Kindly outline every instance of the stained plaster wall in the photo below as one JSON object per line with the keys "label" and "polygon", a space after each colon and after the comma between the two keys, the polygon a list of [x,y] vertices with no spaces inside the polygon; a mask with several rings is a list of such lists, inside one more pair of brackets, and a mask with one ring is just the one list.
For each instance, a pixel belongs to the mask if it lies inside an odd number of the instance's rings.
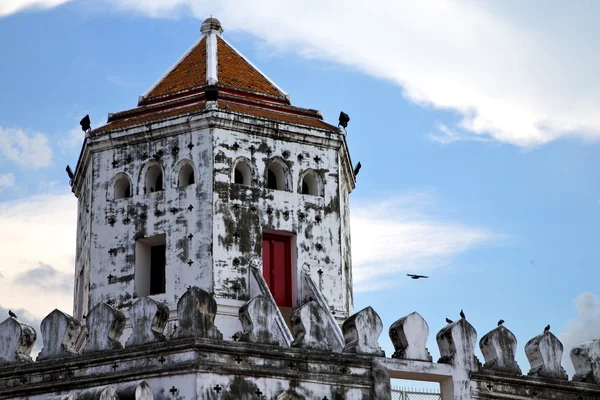
{"label": "stained plaster wall", "polygon": [[[316,282],[336,316],[347,317],[349,312],[351,277],[347,276],[351,267],[349,244],[349,227],[345,205],[340,203],[340,198],[346,199],[348,190],[345,182],[340,183],[339,147],[335,147],[323,139],[320,145],[304,142],[283,133],[274,136],[270,129],[261,129],[257,126],[251,131],[240,132],[232,129],[215,128],[213,132],[214,163],[214,212],[213,231],[215,282],[215,296],[248,301],[249,264],[251,257],[262,254],[262,235],[264,231],[294,235],[296,257],[292,256],[294,273],[292,281],[295,307],[301,296],[297,289],[302,266],[309,266],[312,279]],[[275,158],[287,165],[287,190],[272,190],[266,188],[266,174],[268,163]],[[304,195],[300,193],[302,173],[311,168],[322,181],[322,196]],[[252,169],[252,180],[249,186],[232,183],[235,164],[240,160],[249,163]]]}
{"label": "stained plaster wall", "polygon": [[91,225],[90,223],[92,196],[90,189],[90,185],[92,180],[92,169],[87,169],[81,193],[78,200],[78,216],[76,238],[76,257],[75,274],[74,297],[74,306],[73,315],[80,320],[88,309],[89,284],[90,246]]}
{"label": "stained plaster wall", "polygon": [[[212,290],[211,224],[212,174],[212,155],[211,140],[206,130],[187,131],[170,137],[168,129],[154,132],[130,132],[131,137],[126,144],[108,148],[93,153],[83,186],[88,188],[79,199],[80,231],[85,231],[85,224],[91,224],[89,238],[79,234],[77,241],[78,253],[78,265],[85,265],[86,253],[93,262],[83,276],[85,286],[89,275],[89,308],[103,301],[126,311],[136,297],[134,277],[135,273],[135,239],[164,234],[166,238],[166,293],[152,296],[168,305],[171,310],[176,308],[179,294],[183,293],[189,285],[196,285],[208,291]],[[163,191],[144,193],[146,168],[152,164],[160,165],[163,171]],[[124,173],[130,178],[132,197],[114,200],[114,177]],[[194,167],[195,183],[181,188],[177,187],[179,168],[188,161]],[[90,213],[86,215],[83,205],[89,191],[93,199],[89,205]],[[76,316],[80,317],[88,307],[76,305]],[[76,273],[76,288],[81,279]]]}
{"label": "stained plaster wall", "polygon": [[293,393],[303,399],[344,399],[349,400],[372,399],[371,393],[373,385],[371,358],[349,355],[333,354],[306,349],[283,348],[264,344],[201,340],[196,342],[184,339],[162,343],[155,343],[123,349],[38,362],[10,367],[0,367],[0,398],[40,400],[52,395],[62,395],[71,394],[76,398],[81,391],[93,387],[100,388],[110,385],[116,388],[125,383],[146,380],[156,400],[179,399],[233,399],[237,400],[276,399],[284,392]]}
{"label": "stained plaster wall", "polygon": [[[352,307],[349,217],[347,199],[353,180],[348,177],[348,157],[341,133],[273,123],[216,111],[208,111],[203,114],[130,129],[95,138],[88,144],[91,153],[79,194],[80,219],[78,231],[90,233],[78,235],[78,270],[84,267],[83,275],[76,273],[76,289],[83,286],[83,298],[89,300],[89,305],[76,299],[75,315],[80,321],[89,308],[103,300],[125,312],[135,299],[135,239],[166,234],[166,294],[152,296],[170,307],[173,320],[179,294],[192,284],[214,293],[220,306],[216,322],[227,339],[241,328],[238,318],[239,307],[248,300],[249,264],[251,258],[262,253],[262,231],[282,232],[294,235],[293,264],[296,273],[292,283],[295,301],[303,297],[297,290],[301,268],[307,268],[339,322],[349,315]],[[265,186],[266,162],[276,157],[288,166],[288,191],[268,190]],[[155,163],[161,164],[164,176],[164,192],[144,193],[146,168]],[[299,194],[302,173],[311,168],[321,179],[323,197]],[[243,157],[253,166],[252,183],[248,186],[232,184],[234,162]],[[195,185],[177,189],[178,173],[182,160],[190,160],[195,169]],[[131,181],[132,198],[114,200],[113,195],[115,178],[120,174],[126,174]],[[88,203],[88,217],[84,215],[84,202]],[[167,334],[175,327],[169,325]]]}

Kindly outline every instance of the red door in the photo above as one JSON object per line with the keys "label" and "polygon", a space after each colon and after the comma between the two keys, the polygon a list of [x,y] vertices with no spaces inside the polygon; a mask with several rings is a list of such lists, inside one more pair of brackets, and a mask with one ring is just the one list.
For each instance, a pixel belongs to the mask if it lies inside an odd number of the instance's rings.
{"label": "red door", "polygon": [[290,245],[291,241],[289,236],[282,236],[270,234],[263,234],[263,276],[274,298],[277,305],[283,307],[292,307],[291,278],[291,250]]}

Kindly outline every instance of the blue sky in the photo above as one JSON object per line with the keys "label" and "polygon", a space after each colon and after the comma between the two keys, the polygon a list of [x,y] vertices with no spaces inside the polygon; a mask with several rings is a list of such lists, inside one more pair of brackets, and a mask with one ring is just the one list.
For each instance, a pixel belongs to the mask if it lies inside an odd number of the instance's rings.
{"label": "blue sky", "polygon": [[[296,3],[265,1],[252,5],[236,1],[215,5],[207,1],[118,0],[84,1],[44,0],[0,1],[0,250],[7,257],[0,267],[0,307],[26,310],[29,319],[38,321],[56,306],[70,312],[75,230],[75,199],[70,193],[64,166],[76,164],[82,138],[78,122],[87,113],[96,127],[106,122],[107,114],[136,106],[137,99],[198,39],[200,22],[211,14],[222,20],[226,38],[291,96],[294,105],[323,110],[326,121],[336,124],[340,109],[351,115],[347,139],[353,161],[363,164],[351,201],[356,310],[371,305],[381,315],[385,327],[380,341],[389,354],[393,351],[386,332],[391,322],[416,310],[430,323],[429,351],[438,359],[435,333],[463,309],[481,337],[502,317],[519,340],[518,362],[525,373],[529,368],[522,346],[549,323],[565,345],[565,354],[578,342],[600,337],[600,307],[598,303],[600,214],[600,87],[596,75],[600,62],[593,39],[598,33],[590,17],[598,14],[597,3],[578,2],[576,7],[559,2],[522,8],[518,2],[486,3],[430,1],[427,7],[416,7],[409,2],[385,2],[366,11],[358,2],[309,2],[302,8]],[[428,273],[430,280],[411,281],[405,273]]]}

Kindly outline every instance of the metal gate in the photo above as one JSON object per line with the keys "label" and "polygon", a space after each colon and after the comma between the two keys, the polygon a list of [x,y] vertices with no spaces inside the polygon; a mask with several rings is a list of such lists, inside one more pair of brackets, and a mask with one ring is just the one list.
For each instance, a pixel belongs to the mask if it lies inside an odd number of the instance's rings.
{"label": "metal gate", "polygon": [[441,400],[441,395],[439,391],[435,390],[422,389],[406,388],[392,387],[392,400]]}

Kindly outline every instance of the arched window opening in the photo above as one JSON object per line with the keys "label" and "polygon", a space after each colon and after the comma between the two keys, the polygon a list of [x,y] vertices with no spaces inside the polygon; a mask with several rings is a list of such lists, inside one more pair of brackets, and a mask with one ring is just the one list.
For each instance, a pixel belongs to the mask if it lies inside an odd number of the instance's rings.
{"label": "arched window opening", "polygon": [[146,174],[145,185],[145,193],[150,193],[163,190],[163,175],[162,170],[159,165],[154,165],[149,168]]}
{"label": "arched window opening", "polygon": [[307,185],[306,181],[303,180],[302,185],[302,194],[310,194],[309,191],[308,185]]}
{"label": "arched window opening", "polygon": [[243,184],[244,182],[243,175],[241,171],[236,167],[235,171],[234,182],[237,184]]}
{"label": "arched window opening", "polygon": [[119,199],[131,197],[131,187],[129,179],[125,176],[121,176],[115,183],[114,188],[114,197],[115,199]]}
{"label": "arched window opening", "polygon": [[189,164],[185,164],[180,170],[179,174],[178,183],[178,187],[184,187],[195,183],[194,171],[193,167]]}
{"label": "arched window opening", "polygon": [[267,188],[277,190],[286,190],[286,175],[284,167],[278,162],[273,162],[268,166],[267,177]]}
{"label": "arched window opening", "polygon": [[270,169],[268,170],[267,183],[267,188],[270,189],[277,189],[277,179],[275,173]]}
{"label": "arched window opening", "polygon": [[236,165],[234,171],[234,183],[239,184],[250,186],[251,183],[252,171],[249,165],[244,161],[239,161]]}
{"label": "arched window opening", "polygon": [[309,172],[304,175],[302,180],[301,193],[306,195],[310,195],[319,196],[319,186],[317,178],[314,172]]}

